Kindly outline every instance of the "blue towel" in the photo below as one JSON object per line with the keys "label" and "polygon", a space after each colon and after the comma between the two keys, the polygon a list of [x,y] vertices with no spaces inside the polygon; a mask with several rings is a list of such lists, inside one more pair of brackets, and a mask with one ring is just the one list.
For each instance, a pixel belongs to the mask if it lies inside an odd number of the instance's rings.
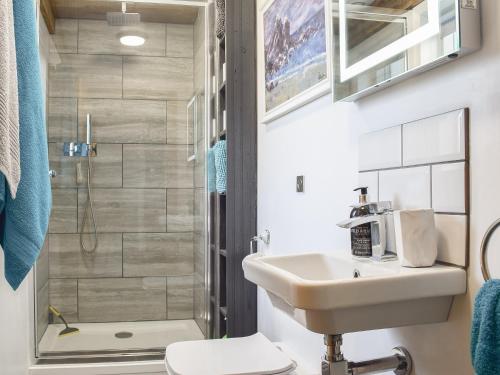
{"label": "blue towel", "polygon": [[0,209],[1,215],[0,242],[5,255],[5,277],[15,291],[29,272],[37,258],[43,245],[48,226],[51,204],[51,195],[48,171],[48,157],[45,121],[44,105],[37,38],[35,2],[30,0],[14,0],[13,5],[18,81],[20,136],[20,154],[21,177],[17,192],[16,199],[12,199],[6,185],[4,175],[0,184]]}
{"label": "blue towel", "polygon": [[489,280],[483,286],[476,297],[474,308],[471,336],[471,353],[473,366],[477,375],[496,375],[500,374],[500,280]]}
{"label": "blue towel", "polygon": [[208,181],[208,192],[211,193],[216,192],[216,173],[215,160],[215,156],[213,148],[208,149],[207,157]]}
{"label": "blue towel", "polygon": [[218,193],[222,194],[226,193],[227,179],[227,146],[225,140],[221,140],[216,143],[213,148],[214,150],[215,161],[216,173],[216,189]]}

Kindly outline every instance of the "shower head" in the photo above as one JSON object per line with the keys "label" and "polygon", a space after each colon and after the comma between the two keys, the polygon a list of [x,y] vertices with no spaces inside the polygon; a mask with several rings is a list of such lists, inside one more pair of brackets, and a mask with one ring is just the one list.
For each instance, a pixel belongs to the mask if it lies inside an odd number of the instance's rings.
{"label": "shower head", "polygon": [[128,13],[126,10],[126,2],[122,2],[122,12],[107,12],[107,21],[110,26],[129,26],[136,25],[140,22],[141,18],[139,13]]}

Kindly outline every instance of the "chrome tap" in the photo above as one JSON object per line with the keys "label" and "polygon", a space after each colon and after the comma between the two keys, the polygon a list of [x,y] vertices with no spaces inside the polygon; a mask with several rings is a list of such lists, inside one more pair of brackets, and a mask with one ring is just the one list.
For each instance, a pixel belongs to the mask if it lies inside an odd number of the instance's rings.
{"label": "chrome tap", "polygon": [[395,251],[395,237],[394,232],[392,203],[389,201],[382,201],[380,202],[368,203],[360,205],[367,208],[370,214],[366,216],[361,216],[355,217],[339,222],[337,225],[342,228],[349,229],[368,223],[372,224],[372,255],[371,259],[377,261],[382,261],[391,260],[396,258]]}

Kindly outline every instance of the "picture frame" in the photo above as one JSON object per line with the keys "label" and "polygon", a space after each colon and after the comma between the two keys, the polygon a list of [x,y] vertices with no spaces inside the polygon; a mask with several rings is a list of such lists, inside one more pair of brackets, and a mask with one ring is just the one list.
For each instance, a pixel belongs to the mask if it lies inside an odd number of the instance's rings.
{"label": "picture frame", "polygon": [[261,39],[258,53],[259,59],[259,73],[258,82],[262,108],[260,121],[266,124],[279,118],[331,92],[332,88],[332,31],[331,8],[330,0],[266,0],[258,12],[258,28]]}

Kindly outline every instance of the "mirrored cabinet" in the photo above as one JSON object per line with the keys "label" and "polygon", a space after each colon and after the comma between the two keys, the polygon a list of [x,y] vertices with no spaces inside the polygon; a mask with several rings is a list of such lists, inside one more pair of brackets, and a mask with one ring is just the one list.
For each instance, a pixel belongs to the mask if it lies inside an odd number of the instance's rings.
{"label": "mirrored cabinet", "polygon": [[332,7],[334,100],[352,101],[422,72],[476,50],[480,48],[480,19],[479,0],[333,0]]}

